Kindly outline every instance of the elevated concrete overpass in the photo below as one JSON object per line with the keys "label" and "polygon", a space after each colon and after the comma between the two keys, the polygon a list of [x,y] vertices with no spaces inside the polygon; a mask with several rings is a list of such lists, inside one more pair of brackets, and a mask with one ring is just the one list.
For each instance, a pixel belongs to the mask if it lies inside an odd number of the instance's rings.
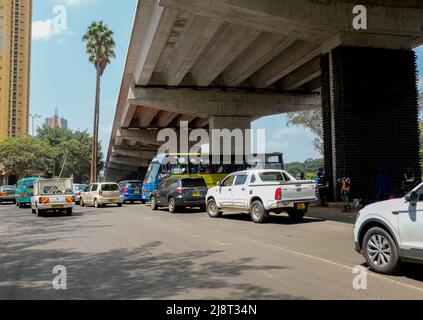
{"label": "elevated concrete overpass", "polygon": [[[369,0],[365,1],[337,0],[319,1],[303,0],[139,0],[135,14],[134,23],[119,95],[106,165],[106,178],[118,180],[138,170],[150,160],[160,145],[157,141],[157,131],[163,128],[177,128],[182,121],[188,121],[190,128],[248,128],[253,120],[265,116],[322,107],[324,119],[326,169],[333,187],[336,176],[348,174],[357,185],[367,190],[374,190],[374,180],[378,167],[386,167],[397,177],[407,165],[418,171],[418,146],[416,73],[415,58],[412,48],[423,43],[423,3],[419,1]],[[362,11],[352,13],[357,4],[365,5],[366,22],[367,29],[355,30],[352,23]],[[401,154],[394,161],[391,150]]]}

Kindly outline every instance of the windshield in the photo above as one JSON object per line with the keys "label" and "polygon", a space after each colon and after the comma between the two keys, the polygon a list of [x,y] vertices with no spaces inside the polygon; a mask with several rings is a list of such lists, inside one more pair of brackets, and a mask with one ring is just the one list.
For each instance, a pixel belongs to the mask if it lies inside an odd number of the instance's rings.
{"label": "windshield", "polygon": [[160,168],[160,164],[151,164],[147,172],[144,184],[149,184],[155,182]]}
{"label": "windshield", "polygon": [[32,189],[34,186],[34,181],[26,181],[23,183],[23,187],[28,189]]}
{"label": "windshield", "polygon": [[127,184],[128,188],[135,188],[133,189],[137,188],[141,188],[142,186],[142,184],[138,182],[132,182]]}
{"label": "windshield", "polygon": [[109,191],[113,192],[115,191],[119,191],[119,186],[116,184],[105,184],[104,186],[103,184],[101,190],[104,191]]}
{"label": "windshield", "polygon": [[74,185],[75,192],[76,191],[81,191],[85,189],[86,187],[86,185]]}
{"label": "windshield", "polygon": [[204,179],[183,179],[182,182],[182,187],[206,187],[206,184]]}

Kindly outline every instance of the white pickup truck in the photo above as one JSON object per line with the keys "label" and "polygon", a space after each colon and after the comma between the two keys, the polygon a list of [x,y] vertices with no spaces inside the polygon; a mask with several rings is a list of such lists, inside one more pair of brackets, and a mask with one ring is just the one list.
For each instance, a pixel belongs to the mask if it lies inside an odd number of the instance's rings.
{"label": "white pickup truck", "polygon": [[298,181],[287,172],[282,170],[252,170],[248,171],[236,172],[227,176],[223,181],[218,183],[216,187],[209,189],[206,197],[207,211],[208,215],[213,218],[221,217],[224,211],[235,212],[249,212],[252,218],[255,223],[262,223],[272,213],[279,214],[286,211],[293,221],[301,221],[306,213],[310,202],[316,200],[316,191],[315,184],[311,181]]}
{"label": "white pickup truck", "polygon": [[73,193],[73,179],[44,179],[42,180],[38,180],[34,182],[34,195],[31,200],[32,213],[37,214],[37,216],[43,216],[48,211],[64,212],[71,217],[75,203],[75,197]]}

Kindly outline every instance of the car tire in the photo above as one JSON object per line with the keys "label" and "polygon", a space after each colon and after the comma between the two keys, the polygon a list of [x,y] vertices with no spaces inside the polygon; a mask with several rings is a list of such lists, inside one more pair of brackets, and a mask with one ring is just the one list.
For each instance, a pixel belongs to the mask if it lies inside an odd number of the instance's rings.
{"label": "car tire", "polygon": [[95,200],[94,198],[94,207],[98,209],[99,208],[101,208],[101,206],[96,198]]}
{"label": "car tire", "polygon": [[24,208],[24,204],[20,203],[19,203],[18,207],[21,209],[23,209]]}
{"label": "car tire", "polygon": [[168,208],[170,213],[176,213],[177,211],[177,206],[176,206],[174,198],[169,198],[168,203]]}
{"label": "car tire", "polygon": [[43,217],[44,215],[44,210],[38,209],[36,209],[36,216],[39,217]]}
{"label": "car tire", "polygon": [[123,205],[124,204],[121,203],[117,204],[117,208],[118,206],[119,208],[123,206]]}
{"label": "car tire", "polygon": [[372,270],[378,273],[390,275],[396,273],[400,269],[401,263],[399,256],[398,248],[392,236],[385,230],[379,227],[374,227],[367,231],[364,237],[362,246],[363,248],[363,254],[371,270]]}
{"label": "car tire", "polygon": [[141,204],[146,204],[146,200],[141,200]]}
{"label": "car tire", "polygon": [[210,218],[218,218],[222,217],[223,213],[220,210],[216,203],[215,199],[212,198],[207,201],[206,211]]}
{"label": "car tire", "polygon": [[71,209],[67,209],[66,212],[67,217],[68,216],[72,216],[73,212],[73,210]]}
{"label": "car tire", "polygon": [[157,202],[155,197],[151,197],[150,200],[150,206],[153,211],[157,211],[158,209],[158,207]]}
{"label": "car tire", "polygon": [[251,206],[251,210],[250,214],[252,219],[254,223],[263,223],[267,217],[268,215],[262,202],[257,200],[258,201],[254,201]]}
{"label": "car tire", "polygon": [[80,206],[83,207],[85,207],[85,204],[82,198],[81,198],[80,202]]}
{"label": "car tire", "polygon": [[295,222],[299,222],[303,221],[304,217],[306,213],[304,211],[300,210],[292,209],[293,210],[288,210],[288,213],[290,221]]}

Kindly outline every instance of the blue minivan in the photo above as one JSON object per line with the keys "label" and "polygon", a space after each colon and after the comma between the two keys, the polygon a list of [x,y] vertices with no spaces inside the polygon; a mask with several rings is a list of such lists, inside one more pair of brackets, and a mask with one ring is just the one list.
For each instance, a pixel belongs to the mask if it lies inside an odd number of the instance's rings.
{"label": "blue minivan", "polygon": [[126,181],[121,181],[119,184],[121,192],[124,196],[124,203],[128,202],[133,203],[136,201],[141,201],[139,202],[145,203],[142,198],[142,188],[143,182],[138,180],[130,180]]}
{"label": "blue minivan", "polygon": [[18,181],[16,188],[15,199],[16,197],[16,204],[19,208],[23,208],[31,205],[31,199],[34,193],[34,182],[41,179],[37,177],[31,177],[29,178],[25,178]]}

